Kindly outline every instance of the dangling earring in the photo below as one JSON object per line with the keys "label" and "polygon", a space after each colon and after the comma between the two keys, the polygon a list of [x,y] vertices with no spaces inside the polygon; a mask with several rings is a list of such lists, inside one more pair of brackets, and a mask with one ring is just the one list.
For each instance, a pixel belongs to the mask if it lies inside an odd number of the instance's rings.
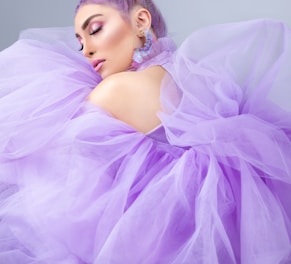
{"label": "dangling earring", "polygon": [[155,38],[151,30],[147,30],[145,31],[141,31],[139,35],[140,37],[144,37],[145,38],[145,42],[142,48],[136,48],[134,51],[134,53],[132,61],[132,67],[136,69],[146,58],[150,54],[152,50],[152,46],[155,40]]}

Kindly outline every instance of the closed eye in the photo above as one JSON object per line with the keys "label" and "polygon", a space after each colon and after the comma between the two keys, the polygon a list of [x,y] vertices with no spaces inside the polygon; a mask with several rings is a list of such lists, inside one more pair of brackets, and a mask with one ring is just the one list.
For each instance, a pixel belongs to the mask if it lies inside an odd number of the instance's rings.
{"label": "closed eye", "polygon": [[95,29],[90,32],[89,31],[89,35],[93,35],[99,32],[102,28],[102,26],[99,27]]}
{"label": "closed eye", "polygon": [[[89,30],[89,35],[91,36],[96,34],[100,31],[102,30],[103,26],[94,27],[94,24],[92,28],[90,32]],[[81,43],[79,35],[76,35],[79,40],[81,44],[81,49],[80,47],[79,51],[82,51],[84,47],[85,46]]]}

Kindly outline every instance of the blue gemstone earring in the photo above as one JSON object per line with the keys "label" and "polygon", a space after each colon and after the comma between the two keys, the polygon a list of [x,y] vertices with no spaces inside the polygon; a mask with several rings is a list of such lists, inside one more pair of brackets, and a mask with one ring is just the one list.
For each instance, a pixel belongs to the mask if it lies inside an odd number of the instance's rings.
{"label": "blue gemstone earring", "polygon": [[135,49],[132,61],[132,66],[134,69],[138,68],[139,65],[150,55],[152,50],[152,46],[155,40],[153,33],[149,30],[144,31],[146,32],[142,31],[140,35],[144,36],[145,40],[143,47]]}

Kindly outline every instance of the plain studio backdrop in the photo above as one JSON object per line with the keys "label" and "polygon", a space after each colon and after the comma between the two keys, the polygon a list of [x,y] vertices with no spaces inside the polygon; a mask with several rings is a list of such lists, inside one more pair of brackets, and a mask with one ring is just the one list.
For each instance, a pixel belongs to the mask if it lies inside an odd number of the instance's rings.
{"label": "plain studio backdrop", "polygon": [[[205,26],[213,24],[232,22],[261,18],[269,18],[279,20],[285,22],[291,27],[291,0],[247,0],[243,1],[227,0],[181,0],[177,1],[171,0],[156,0],[155,2],[160,8],[165,17],[168,24],[169,33],[178,44],[192,31]],[[47,1],[37,0],[1,0],[0,7],[0,27],[1,31],[0,40],[0,50],[3,50],[17,40],[19,33],[23,30],[29,28],[69,26],[73,25],[74,10],[78,0],[67,1],[63,0],[51,0]]]}

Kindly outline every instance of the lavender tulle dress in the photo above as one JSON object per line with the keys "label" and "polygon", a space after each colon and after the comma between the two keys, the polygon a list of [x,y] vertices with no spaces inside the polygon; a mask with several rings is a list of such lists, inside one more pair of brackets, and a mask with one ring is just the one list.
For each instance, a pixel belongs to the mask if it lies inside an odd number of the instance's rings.
{"label": "lavender tulle dress", "polygon": [[86,97],[101,80],[78,51],[71,28],[29,30],[13,45],[0,53],[0,264],[7,264],[205,264],[280,264],[291,263],[291,30],[285,25],[275,21],[258,20],[214,26],[195,32],[176,50],[168,38],[160,39],[155,45],[153,54],[138,70],[154,65],[162,65],[170,73],[163,81],[161,89],[161,102],[164,109],[158,115],[162,124],[146,135],[139,132],[97,107],[86,102]]}

